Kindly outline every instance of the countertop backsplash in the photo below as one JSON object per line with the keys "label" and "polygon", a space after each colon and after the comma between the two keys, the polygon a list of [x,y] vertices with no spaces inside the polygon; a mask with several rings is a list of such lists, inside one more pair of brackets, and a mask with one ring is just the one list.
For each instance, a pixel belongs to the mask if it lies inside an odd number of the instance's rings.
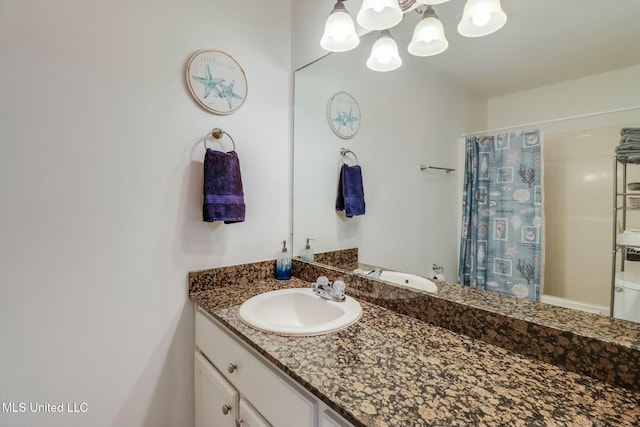
{"label": "countertop backsplash", "polygon": [[[439,290],[435,295],[390,284],[377,279],[349,273],[343,270],[315,262],[311,263],[293,259],[293,276],[310,284],[323,274],[332,280],[342,279],[346,282],[349,295],[436,326],[530,357],[631,390],[640,390],[640,325],[593,314],[512,298],[506,298],[494,293],[479,291],[448,282],[436,281]],[[225,286],[241,286],[259,283],[274,277],[275,260],[189,272],[189,290],[192,300],[195,294]]]}

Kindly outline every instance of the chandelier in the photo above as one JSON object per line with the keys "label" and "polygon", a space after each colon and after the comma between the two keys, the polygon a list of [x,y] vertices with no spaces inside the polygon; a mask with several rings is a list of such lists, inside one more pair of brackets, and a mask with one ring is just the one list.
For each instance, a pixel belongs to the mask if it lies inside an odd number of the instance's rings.
{"label": "chandelier", "polygon": [[[357,15],[357,23],[365,29],[381,32],[379,36],[372,46],[371,53],[367,61],[367,66],[374,71],[391,71],[401,66],[402,62],[398,50],[398,46],[391,33],[390,29],[402,21],[404,11],[418,4],[424,5],[421,19],[414,29],[412,38],[407,48],[411,55],[423,57],[436,55],[445,51],[448,45],[443,26],[432,6],[444,3],[450,0],[363,0],[362,6]],[[466,0],[462,18],[457,27],[459,33],[466,37],[480,37],[496,32],[506,24],[507,16],[501,7],[500,0]],[[343,52],[351,50],[359,45],[360,40],[355,30],[354,22],[343,4],[344,0],[338,0],[326,21],[324,33],[320,42],[321,47],[330,52]]]}

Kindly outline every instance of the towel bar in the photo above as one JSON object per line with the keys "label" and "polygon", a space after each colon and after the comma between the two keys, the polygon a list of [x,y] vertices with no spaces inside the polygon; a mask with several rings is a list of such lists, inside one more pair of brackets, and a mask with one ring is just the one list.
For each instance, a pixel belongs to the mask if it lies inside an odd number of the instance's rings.
{"label": "towel bar", "polygon": [[224,135],[228,136],[231,141],[233,145],[233,151],[237,150],[236,149],[236,146],[234,141],[230,134],[229,134],[220,128],[213,128],[212,130],[205,135],[203,139],[203,143],[205,150],[207,149],[206,142],[207,137],[210,136],[216,139],[217,140],[221,139]]}
{"label": "towel bar", "polygon": [[420,167],[421,172],[427,169],[431,169],[442,170],[446,172],[447,174],[455,171],[455,169],[449,168],[438,167],[422,165]]}

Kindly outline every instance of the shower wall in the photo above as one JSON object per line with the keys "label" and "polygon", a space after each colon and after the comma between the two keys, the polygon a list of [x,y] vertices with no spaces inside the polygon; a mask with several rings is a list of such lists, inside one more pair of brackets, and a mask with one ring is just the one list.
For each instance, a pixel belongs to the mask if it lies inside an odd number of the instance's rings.
{"label": "shower wall", "polygon": [[545,198],[545,255],[544,294],[600,305],[609,305],[611,275],[613,163],[612,157],[619,138],[619,129],[614,128],[588,132],[546,133],[545,138],[544,160]]}
{"label": "shower wall", "polygon": [[[564,120],[538,126],[544,132],[545,192],[545,270],[543,294],[608,307],[611,282],[611,251],[613,240],[613,157],[615,147],[618,143],[620,127],[640,125],[640,109],[630,111],[613,113],[584,118]],[[574,116],[635,106],[640,106],[640,65],[582,78],[491,99],[488,110],[488,128],[494,128]],[[637,219],[640,227],[640,212]]]}

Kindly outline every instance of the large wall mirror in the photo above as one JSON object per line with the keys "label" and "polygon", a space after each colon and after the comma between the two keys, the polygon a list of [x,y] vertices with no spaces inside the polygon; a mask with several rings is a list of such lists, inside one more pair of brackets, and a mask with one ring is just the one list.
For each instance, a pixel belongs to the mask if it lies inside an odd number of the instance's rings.
{"label": "large wall mirror", "polygon": [[[503,0],[503,6],[510,18],[503,30],[484,38],[470,39],[458,35],[455,28],[465,2],[454,0],[434,7],[445,28],[450,47],[440,55],[424,58],[411,57],[405,49],[420,15],[410,11],[392,33],[400,48],[403,65],[395,71],[382,73],[369,70],[365,63],[377,34],[365,34],[356,50],[327,56],[295,72],[293,231],[293,255],[299,255],[309,237],[317,253],[358,247],[361,262],[420,275],[431,276],[433,263],[443,267],[447,281],[457,281],[461,193],[464,163],[464,135],[473,131],[510,127],[513,132],[528,129],[517,125],[535,122],[544,135],[545,217],[545,275],[542,300],[608,314],[610,303],[613,226],[613,157],[621,127],[640,125],[640,90],[640,28],[635,21],[640,14],[640,2],[633,0],[576,0],[523,2]],[[342,147],[354,152],[362,169],[367,213],[350,218],[334,210],[341,161],[353,163],[356,158],[339,154]],[[358,132],[347,140],[338,137],[327,123],[327,102],[337,92],[346,92],[356,100],[361,114]],[[455,169],[452,173],[427,167]],[[635,220],[640,229],[640,213]]]}

